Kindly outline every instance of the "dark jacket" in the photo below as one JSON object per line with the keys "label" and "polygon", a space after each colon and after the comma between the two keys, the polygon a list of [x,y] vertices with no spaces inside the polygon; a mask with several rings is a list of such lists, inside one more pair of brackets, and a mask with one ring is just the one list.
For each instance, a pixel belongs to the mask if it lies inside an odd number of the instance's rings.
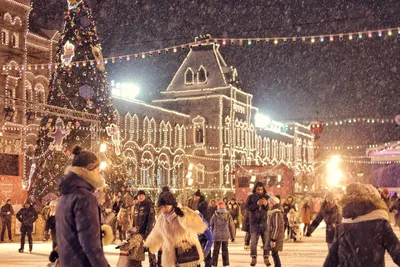
{"label": "dark jacket", "polygon": [[138,233],[140,233],[143,237],[145,239],[147,238],[154,226],[155,220],[155,212],[153,203],[150,200],[146,199],[144,201],[140,202],[138,202],[135,206],[135,210],[133,226],[136,226],[138,229]]}
{"label": "dark jacket", "polygon": [[59,188],[61,195],[56,210],[56,218],[57,240],[60,263],[62,267],[109,267],[104,254],[101,241],[100,218],[100,213],[98,204],[93,192],[95,188],[89,182],[89,172],[79,168],[74,167],[74,172],[70,171],[62,180]]}
{"label": "dark jacket", "polygon": [[[11,220],[11,216],[14,215],[14,211],[12,205],[8,204],[6,204],[1,207],[1,217],[3,221],[6,221]],[[10,212],[10,214],[6,214],[9,212]]]}
{"label": "dark jacket", "polygon": [[229,241],[229,239],[235,239],[236,233],[235,225],[231,216],[228,211],[224,210],[217,210],[211,218],[210,225],[211,228],[214,236],[214,241],[218,242],[219,241]]}
{"label": "dark jacket", "polygon": [[286,224],[288,224],[288,218],[287,216],[290,210],[293,209],[296,211],[297,211],[295,204],[294,198],[290,196],[289,196],[285,199],[288,199],[290,197],[292,198],[292,202],[290,203],[286,203],[286,202],[282,204],[283,212],[283,217]]}
{"label": "dark jacket", "polygon": [[38,219],[38,215],[36,211],[32,205],[29,206],[31,207],[26,208],[24,207],[19,210],[16,216],[17,220],[21,222],[21,226],[24,227],[33,227],[33,223]]}
{"label": "dark jacket", "polygon": [[265,191],[263,195],[259,195],[256,193],[254,193],[248,197],[246,205],[246,208],[248,212],[249,226],[249,233],[258,231],[263,234],[266,228],[267,217],[268,205],[264,205],[260,206],[257,205],[257,201],[263,198],[267,199],[268,201],[269,196],[268,196]]}
{"label": "dark jacket", "polygon": [[327,203],[328,202],[324,201],[320,210],[316,217],[312,222],[307,232],[307,236],[311,235],[321,222],[323,220],[325,221],[326,225],[326,242],[328,243],[332,243],[335,233],[335,229],[337,225],[341,223],[342,219],[342,218],[339,207],[335,204],[334,208],[329,208]]}
{"label": "dark jacket", "polygon": [[[283,249],[284,237],[284,221],[283,217],[282,208],[279,204],[275,204],[272,208],[268,213],[267,226],[267,230],[265,234],[265,249],[269,250],[270,251],[282,251]],[[272,241],[276,243],[276,245],[273,249],[270,244]]]}
{"label": "dark jacket", "polygon": [[210,222],[211,217],[213,214],[211,213],[210,215],[208,208],[208,204],[206,200],[204,195],[201,195],[197,206],[197,210],[202,214],[207,221],[208,222]]}
{"label": "dark jacket", "polygon": [[235,201],[229,201],[228,204],[227,208],[229,212],[234,220],[238,220],[240,208],[239,209],[239,204]]}
{"label": "dark jacket", "polygon": [[[353,205],[351,214],[345,212],[346,206],[343,210],[343,223],[337,226],[335,236],[330,250],[323,267],[385,267],[385,249],[397,265],[400,265],[400,243],[393,230],[388,220],[388,216],[387,211],[380,209],[370,209],[363,203],[359,204]],[[355,217],[354,214],[360,215]],[[370,210],[370,212],[364,213]]]}

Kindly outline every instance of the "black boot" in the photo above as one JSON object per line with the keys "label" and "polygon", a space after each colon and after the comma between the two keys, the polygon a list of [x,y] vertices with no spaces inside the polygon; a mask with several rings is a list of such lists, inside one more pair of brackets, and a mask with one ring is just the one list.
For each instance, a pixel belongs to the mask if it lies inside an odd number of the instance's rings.
{"label": "black boot", "polygon": [[18,251],[19,253],[23,253],[24,251],[23,247],[22,249],[21,247]]}

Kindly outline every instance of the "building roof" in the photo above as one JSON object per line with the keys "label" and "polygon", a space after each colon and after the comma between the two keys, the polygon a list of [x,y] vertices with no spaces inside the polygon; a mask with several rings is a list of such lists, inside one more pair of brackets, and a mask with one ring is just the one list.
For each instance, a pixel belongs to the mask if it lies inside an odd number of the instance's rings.
{"label": "building roof", "polygon": [[[201,89],[220,88],[227,88],[230,84],[230,77],[234,71],[236,74],[236,70],[228,66],[219,51],[219,44],[218,44],[209,41],[204,43],[193,45],[190,50],[190,51],[173,78],[166,91],[161,92],[165,94],[172,93],[178,93],[176,94],[194,92],[198,93]],[[188,71],[193,71],[194,77],[194,84],[188,84],[185,79],[186,73]],[[202,67],[206,72],[206,82],[199,82],[199,73]]]}

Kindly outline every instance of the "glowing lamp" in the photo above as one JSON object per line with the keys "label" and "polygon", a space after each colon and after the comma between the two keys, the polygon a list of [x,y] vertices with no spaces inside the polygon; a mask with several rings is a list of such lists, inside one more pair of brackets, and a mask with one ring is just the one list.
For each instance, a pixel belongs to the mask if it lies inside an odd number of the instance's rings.
{"label": "glowing lamp", "polygon": [[190,179],[192,175],[192,173],[193,172],[189,171],[186,176],[187,179]]}
{"label": "glowing lamp", "polygon": [[191,186],[193,185],[193,179],[188,179],[188,185]]}
{"label": "glowing lamp", "polygon": [[100,170],[104,170],[107,166],[107,162],[103,161],[100,163]]}
{"label": "glowing lamp", "polygon": [[191,162],[188,167],[188,169],[190,172],[193,168],[193,164]]}
{"label": "glowing lamp", "polygon": [[100,145],[100,152],[102,153],[106,152],[107,145],[103,143]]}

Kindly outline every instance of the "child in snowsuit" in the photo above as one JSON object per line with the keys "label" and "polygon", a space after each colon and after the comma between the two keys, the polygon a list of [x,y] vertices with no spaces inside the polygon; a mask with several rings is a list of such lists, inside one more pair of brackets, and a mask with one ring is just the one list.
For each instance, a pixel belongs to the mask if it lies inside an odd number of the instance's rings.
{"label": "child in snowsuit", "polygon": [[222,252],[223,266],[229,266],[229,260],[228,243],[230,238],[233,243],[235,238],[236,232],[235,225],[232,217],[226,209],[226,204],[223,202],[219,202],[217,211],[214,214],[211,219],[210,224],[214,237],[214,247],[212,257],[212,266],[218,266],[218,260],[219,252],[222,245]]}
{"label": "child in snowsuit", "polygon": [[291,233],[290,238],[295,242],[300,239],[301,239],[300,226],[300,218],[297,213],[294,209],[291,209],[289,212],[288,217],[289,225],[291,229]]}
{"label": "child in snowsuit", "polygon": [[135,227],[131,227],[126,231],[127,239],[118,247],[121,251],[120,258],[118,262],[117,267],[124,267],[119,265],[123,262],[125,262],[122,257],[129,257],[127,262],[126,267],[142,267],[142,263],[145,259],[145,252],[143,244],[144,244],[142,236],[138,233],[138,229]]}

